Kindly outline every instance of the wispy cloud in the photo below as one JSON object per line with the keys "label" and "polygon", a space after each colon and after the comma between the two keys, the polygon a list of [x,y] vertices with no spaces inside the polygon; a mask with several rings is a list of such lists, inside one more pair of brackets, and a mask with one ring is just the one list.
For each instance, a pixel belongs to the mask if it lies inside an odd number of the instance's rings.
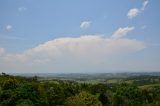
{"label": "wispy cloud", "polygon": [[0,34],[0,39],[5,39],[5,40],[9,39],[14,40],[26,40],[22,37],[16,36],[13,36],[9,35],[11,36],[4,34]]}
{"label": "wispy cloud", "polygon": [[25,7],[19,7],[18,10],[20,12],[26,11],[28,9]]}
{"label": "wispy cloud", "polygon": [[83,21],[82,23],[81,21],[80,28],[82,29],[86,29],[90,27],[91,25],[91,21]]}
{"label": "wispy cloud", "polygon": [[112,38],[117,39],[121,38],[125,36],[130,32],[134,30],[134,27],[123,27],[125,28],[120,28],[113,33]]}
{"label": "wispy cloud", "polygon": [[146,7],[149,2],[148,0],[147,0],[143,2],[141,9],[141,11],[145,10]]}
{"label": "wispy cloud", "polygon": [[136,8],[133,8],[128,11],[127,15],[129,19],[131,19],[135,17],[139,14],[144,11],[149,1],[147,0],[145,0],[143,3],[141,8],[140,9]]}
{"label": "wispy cloud", "polygon": [[24,38],[15,36],[6,36],[2,38],[7,39],[18,40],[24,40]]}
{"label": "wispy cloud", "polygon": [[7,30],[11,30],[13,28],[12,25],[6,25],[5,29]]}

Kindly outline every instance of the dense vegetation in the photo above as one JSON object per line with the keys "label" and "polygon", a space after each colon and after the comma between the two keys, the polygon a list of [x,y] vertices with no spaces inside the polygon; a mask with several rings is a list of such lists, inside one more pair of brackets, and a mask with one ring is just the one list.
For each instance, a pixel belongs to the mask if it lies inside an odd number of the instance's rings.
{"label": "dense vegetation", "polygon": [[[101,83],[92,84],[88,83],[78,83],[77,81],[61,80],[38,80],[38,77],[33,77],[29,78],[16,76],[7,75],[3,72],[0,76],[0,106],[160,106],[160,87],[158,84],[160,84],[160,77],[153,77],[148,76],[134,77],[127,78],[123,80],[120,80],[120,82],[113,83],[109,83],[108,81]],[[158,85],[153,86],[149,86],[145,87],[145,86],[151,84],[156,84]]]}

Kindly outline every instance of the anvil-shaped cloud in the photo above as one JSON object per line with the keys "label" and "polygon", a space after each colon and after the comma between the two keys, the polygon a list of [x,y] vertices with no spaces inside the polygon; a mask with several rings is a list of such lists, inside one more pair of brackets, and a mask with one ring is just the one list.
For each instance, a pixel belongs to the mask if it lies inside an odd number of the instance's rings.
{"label": "anvil-shaped cloud", "polygon": [[97,66],[105,61],[110,60],[108,59],[113,58],[116,56],[123,56],[129,53],[133,53],[134,52],[139,51],[145,48],[145,45],[143,41],[135,40],[137,39],[132,39],[124,38],[127,34],[129,32],[135,29],[133,28],[135,27],[127,27],[123,28],[120,28],[111,35],[111,37],[106,37],[103,35],[83,35],[79,37],[71,37],[59,38],[45,42],[45,43],[41,44],[34,48],[29,49],[19,54],[13,54],[7,53],[2,47],[0,50],[0,66],[6,67],[3,69],[12,70],[36,70],[38,73],[38,70],[49,70],[48,72],[63,70],[64,72],[70,70],[77,70],[71,67],[76,67],[80,69],[81,69],[81,67],[86,70],[92,66],[93,65],[97,65]]}

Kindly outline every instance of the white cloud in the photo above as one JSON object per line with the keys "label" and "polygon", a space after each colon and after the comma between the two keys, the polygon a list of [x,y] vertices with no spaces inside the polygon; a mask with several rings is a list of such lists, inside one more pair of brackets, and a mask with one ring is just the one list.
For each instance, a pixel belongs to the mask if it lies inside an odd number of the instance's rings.
{"label": "white cloud", "polygon": [[140,9],[136,8],[130,9],[127,14],[128,18],[131,19],[135,17],[139,14],[144,11],[149,1],[147,0],[145,0],[143,3],[141,8]]}
{"label": "white cloud", "polygon": [[5,49],[4,48],[0,48],[0,56],[3,56],[5,53]]}
{"label": "white cloud", "polygon": [[141,11],[145,10],[146,7],[149,2],[150,1],[146,0],[143,2],[142,8],[141,6]]}
{"label": "white cloud", "polygon": [[[74,37],[59,38],[49,41],[46,42],[37,46],[37,47],[29,49],[19,54],[15,54],[5,53],[0,61],[1,61],[0,65],[1,67],[1,63],[5,63],[6,67],[10,69],[7,70],[31,70],[31,71],[50,70],[49,72],[53,72],[57,70],[63,70],[63,72],[70,70],[72,71],[75,70],[85,70],[89,69],[91,70],[96,64],[96,67],[100,67],[103,62],[110,64],[109,61],[111,58],[115,58],[115,56],[121,56],[129,54],[134,52],[139,51],[145,48],[145,45],[143,41],[134,40],[121,37],[124,36],[130,31],[134,29],[133,27],[127,27],[125,28],[120,28],[109,38],[107,38],[101,35],[85,35],[78,37],[74,38]],[[111,38],[115,35],[116,39]],[[4,51],[3,49],[0,51]]]}
{"label": "white cloud", "polygon": [[6,28],[6,30],[11,30],[12,29],[12,25],[7,25]]}
{"label": "white cloud", "polygon": [[82,29],[86,29],[90,27],[91,23],[91,21],[83,21],[82,23],[81,21],[80,28]]}
{"label": "white cloud", "polygon": [[112,38],[117,39],[121,38],[125,36],[130,32],[134,30],[134,27],[123,27],[125,28],[120,28],[116,31],[113,33]]}
{"label": "white cloud", "polygon": [[129,19],[130,17],[130,19],[136,17],[140,12],[140,10],[136,8],[132,8],[134,9],[130,9],[127,15]]}
{"label": "white cloud", "polygon": [[20,12],[26,11],[28,9],[25,7],[19,7],[18,10]]}

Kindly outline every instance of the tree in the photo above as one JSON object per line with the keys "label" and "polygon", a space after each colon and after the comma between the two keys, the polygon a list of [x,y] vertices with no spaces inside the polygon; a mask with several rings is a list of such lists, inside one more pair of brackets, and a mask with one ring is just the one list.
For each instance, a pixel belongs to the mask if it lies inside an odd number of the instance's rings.
{"label": "tree", "polygon": [[50,106],[54,106],[63,104],[65,100],[63,91],[62,87],[57,84],[53,84],[53,86],[48,88],[47,92],[47,96],[48,102]]}
{"label": "tree", "polygon": [[121,84],[120,84],[115,94],[114,93],[113,102],[113,106],[136,106],[134,105],[138,106],[141,106],[142,102],[142,96],[139,88],[136,86],[129,84],[123,83]]}
{"label": "tree", "polygon": [[83,91],[77,95],[73,96],[68,98],[65,104],[65,106],[102,106],[101,102],[97,99],[99,98],[95,98],[97,97],[86,92]]}
{"label": "tree", "polygon": [[101,94],[100,92],[99,99],[101,102],[103,106],[109,106],[107,105],[111,104],[111,102],[112,96],[110,92],[102,92]]}
{"label": "tree", "polygon": [[27,99],[20,99],[16,104],[16,106],[34,106],[33,102],[31,100]]}
{"label": "tree", "polygon": [[9,89],[13,89],[17,87],[18,83],[18,81],[14,78],[10,78],[7,80],[5,80],[2,86],[3,89],[5,90]]}

